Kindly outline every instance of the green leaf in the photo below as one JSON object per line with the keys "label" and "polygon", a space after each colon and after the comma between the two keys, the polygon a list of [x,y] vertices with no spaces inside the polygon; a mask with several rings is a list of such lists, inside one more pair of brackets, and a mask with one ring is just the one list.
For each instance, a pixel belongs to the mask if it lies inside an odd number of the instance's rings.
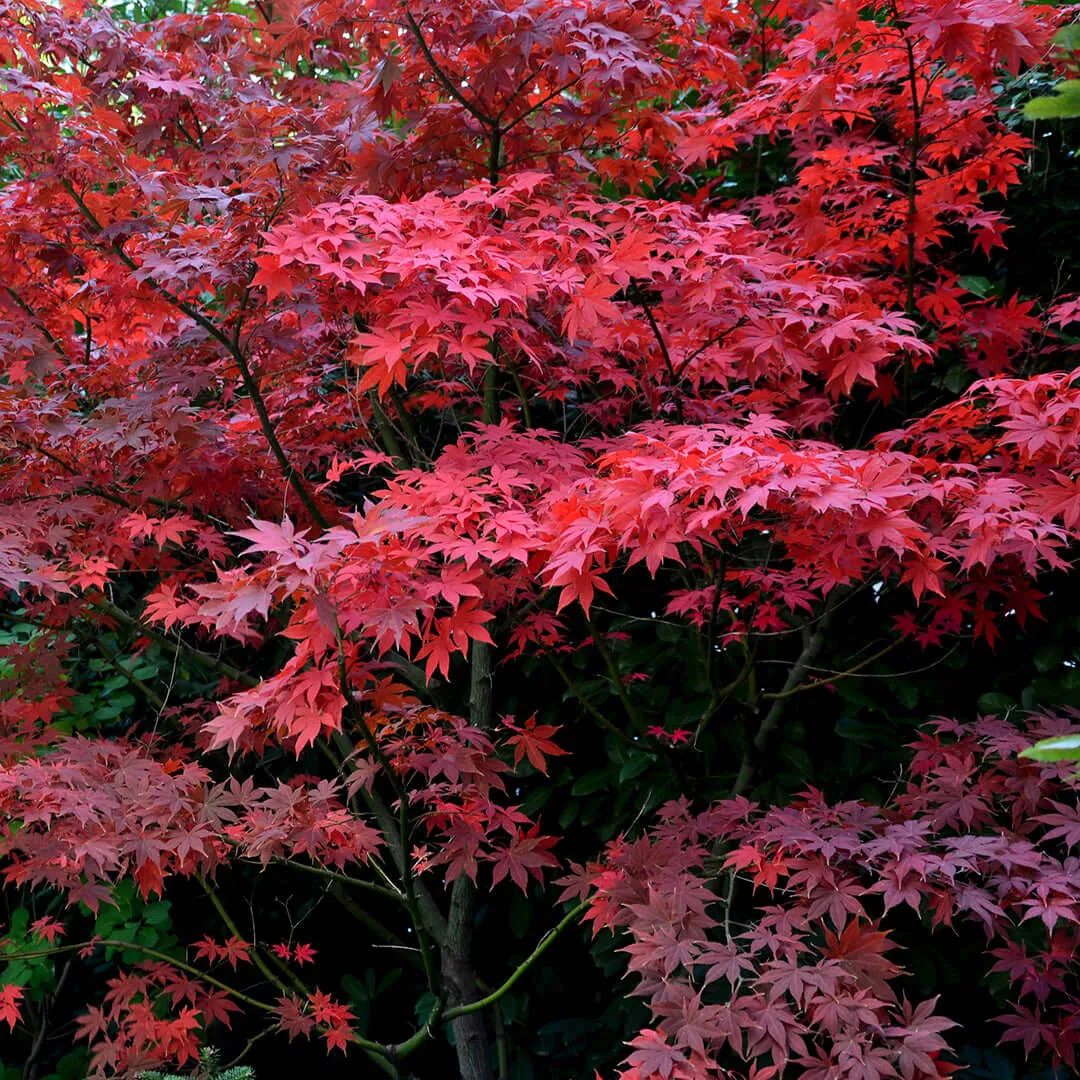
{"label": "green leaf", "polygon": [[1067,80],[1055,86],[1055,94],[1034,98],[1024,106],[1024,115],[1029,119],[1035,120],[1044,119],[1066,119],[1080,117],[1080,80]]}
{"label": "green leaf", "polygon": [[977,706],[980,712],[987,715],[1006,716],[1008,712],[1016,707],[1016,701],[1006,694],[998,692],[989,692],[978,697]]}
{"label": "green leaf", "polygon": [[533,789],[522,802],[522,812],[532,817],[549,801],[554,792],[553,787],[547,785]]}
{"label": "green leaf", "polygon": [[1061,666],[1064,658],[1064,647],[1059,644],[1048,644],[1035,651],[1033,658],[1034,665],[1037,671],[1044,673]]}
{"label": "green leaf", "polygon": [[988,278],[980,276],[970,275],[962,275],[958,278],[958,282],[962,288],[980,298],[984,299],[992,295],[994,291],[994,285]]}
{"label": "green leaf", "polygon": [[1032,746],[1020,752],[1021,757],[1044,762],[1050,762],[1066,760],[1080,760],[1080,733],[1075,734],[1059,736],[1042,740]]}
{"label": "green leaf", "polygon": [[631,751],[628,756],[628,760],[623,764],[619,772],[618,780],[620,784],[636,777],[647,770],[656,760],[654,755]]}
{"label": "green leaf", "polygon": [[1055,33],[1053,40],[1055,44],[1064,50],[1070,52],[1080,51],[1080,23],[1073,23],[1061,28]]}
{"label": "green leaf", "polygon": [[89,1070],[89,1064],[87,1050],[80,1048],[65,1055],[58,1063],[55,1073],[57,1080],[84,1080]]}
{"label": "green leaf", "polygon": [[907,710],[913,710],[917,704],[919,696],[919,688],[915,683],[902,680],[897,680],[893,685],[893,691],[900,704]]}
{"label": "green leaf", "polygon": [[944,387],[953,393],[957,394],[962,392],[971,380],[971,372],[966,365],[954,365],[948,369],[942,381]]}
{"label": "green leaf", "polygon": [[588,795],[608,786],[612,778],[610,769],[591,771],[582,776],[573,786],[570,795],[579,796]]}
{"label": "green leaf", "polygon": [[529,934],[532,924],[532,907],[527,898],[516,892],[511,899],[508,915],[508,925],[514,937],[521,940]]}
{"label": "green leaf", "polygon": [[143,918],[146,923],[152,926],[158,926],[168,922],[170,918],[171,901],[158,901],[148,905],[143,913]]}
{"label": "green leaf", "polygon": [[16,941],[26,936],[28,930],[30,919],[28,909],[21,907],[16,909],[11,915],[7,931],[7,935]]}

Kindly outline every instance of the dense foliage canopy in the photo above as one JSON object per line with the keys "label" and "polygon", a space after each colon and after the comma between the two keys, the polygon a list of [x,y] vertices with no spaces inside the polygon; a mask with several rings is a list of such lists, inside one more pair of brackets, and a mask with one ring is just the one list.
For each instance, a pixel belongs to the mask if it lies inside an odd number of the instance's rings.
{"label": "dense foliage canopy", "polygon": [[1080,183],[1072,105],[1080,58],[1073,10],[1001,0],[161,0],[0,0],[0,870],[2,1080],[191,1072],[201,1076],[350,1075],[738,1080],[912,1080],[1076,1067],[1080,1027],[1080,791],[1069,766],[1017,756],[1035,740],[1079,727],[1080,673],[1072,563],[1080,533],[1080,305],[1073,252]]}

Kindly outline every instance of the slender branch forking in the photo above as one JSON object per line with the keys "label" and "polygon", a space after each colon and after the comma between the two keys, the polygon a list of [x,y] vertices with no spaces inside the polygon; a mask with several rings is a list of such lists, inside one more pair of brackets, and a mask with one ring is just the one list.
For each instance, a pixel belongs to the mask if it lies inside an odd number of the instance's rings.
{"label": "slender branch forking", "polygon": [[498,988],[477,1001],[448,1010],[444,1014],[443,1018],[447,1020],[483,1009],[498,1002],[539,959],[561,933],[567,927],[589,906],[585,899],[568,912],[553,929],[543,936],[530,954]]}
{"label": "slender branch forking", "polygon": [[346,874],[330,870],[324,867],[300,862],[293,859],[283,858],[277,858],[272,861],[276,864],[320,877],[335,885],[347,886],[364,890],[388,899],[400,900],[401,893],[385,886]]}
{"label": "slender branch forking", "polygon": [[678,379],[666,340],[655,317],[651,306],[645,297],[640,286],[635,284],[633,289],[634,298],[642,309],[645,315],[653,336],[658,346],[662,359],[674,386]]}
{"label": "slender branch forking", "polygon": [[[543,107],[564,94],[580,81],[581,76],[576,76],[575,78],[562,85],[523,111],[512,120],[501,127],[501,131],[505,134],[509,132],[523,121]],[[497,119],[501,119],[501,114]]]}
{"label": "slender branch forking", "polygon": [[359,731],[368,749],[391,785],[398,799],[397,829],[400,848],[400,870],[406,905],[412,917],[429,990],[437,1000],[441,1000],[440,986],[427,936],[427,928],[419,903],[409,847],[412,828],[408,809],[409,797],[407,791],[368,725],[353,696],[349,684],[343,638],[339,627],[337,631],[339,689],[345,702],[346,711]]}
{"label": "slender branch forking", "polygon": [[[329,521],[315,501],[302,476],[293,466],[278,437],[260,388],[238,339],[239,328],[232,338],[193,305],[182,299],[151,276],[144,276],[144,280],[152,289],[194,322],[227,350],[239,370],[242,382],[255,410],[264,437],[285,478],[295,492],[316,525],[323,531],[329,528]],[[93,231],[98,234],[104,230],[101,223],[68,179],[63,178],[62,185],[77,205]],[[140,270],[139,266],[123,249],[119,242],[113,241],[109,246],[130,270]]]}
{"label": "slender branch forking", "polygon": [[[201,873],[196,876],[200,886],[207,895],[226,928],[234,938],[242,940],[243,936],[229,914],[217,892]],[[252,961],[263,975],[282,992],[288,992],[285,983],[271,972],[264,959],[260,956],[258,943],[254,941],[251,953]],[[299,988],[302,992],[306,992],[302,984]]]}
{"label": "slender branch forking", "polygon": [[915,229],[917,209],[917,175],[921,145],[921,107],[919,98],[914,48],[910,38],[905,35],[904,40],[908,64],[908,78],[911,95],[912,117],[912,130],[907,190],[908,212],[906,255],[906,313],[910,318],[916,314],[915,288],[916,280],[916,236]]}
{"label": "slender branch forking", "polygon": [[108,615],[144,636],[149,637],[172,654],[182,652],[201,664],[217,671],[223,676],[241,683],[249,688],[253,688],[259,685],[259,680],[221,659],[182,642],[175,641],[148,626],[140,620],[130,615],[118,606],[102,597],[95,600],[95,606]]}
{"label": "slender branch forking", "polygon": [[[319,1070],[377,1077],[512,1080],[545,1055],[527,1033],[603,1012],[621,1021],[553,1052],[570,1076],[605,1061],[614,1072],[765,1070],[815,1053],[826,1071],[855,1046],[877,1080],[910,1050],[949,1055],[951,1022],[895,986],[840,1011],[787,989],[805,974],[829,1000],[853,990],[838,953],[908,948],[961,911],[1044,971],[1080,898],[1053,881],[1071,837],[1039,811],[1080,792],[1062,769],[1025,763],[1019,735],[1066,730],[1053,715],[963,723],[935,717],[910,769],[881,776],[897,727],[952,699],[946,669],[1000,642],[989,691],[1031,680],[1014,641],[1043,645],[1048,691],[1069,678],[1067,565],[1079,542],[1080,374],[1073,366],[1068,258],[1050,295],[1055,250],[1016,251],[1045,160],[1044,204],[1068,154],[1056,127],[1040,152],[1000,105],[1046,88],[1063,62],[1052,6],[996,0],[953,18],[953,0],[737,7],[554,0],[381,0],[371,3],[26,3],[3,6],[0,346],[0,858],[18,915],[0,929],[0,1026],[17,1045],[24,1080],[38,1080],[78,1037],[103,1070],[221,1071],[191,1057],[238,1011],[226,1054],[274,1072],[272,1038]],[[1007,1042],[1067,1058],[1080,978],[1036,984],[1012,960]],[[887,911],[896,835],[933,863]],[[644,1010],[627,1011],[604,931],[625,939]],[[1031,848],[1019,888],[992,888],[1002,846]],[[970,821],[956,789],[974,778],[996,797]]]}
{"label": "slender branch forking", "polygon": [[138,952],[149,957],[169,964],[226,993],[231,997],[263,1012],[276,1012],[276,1006],[262,1001],[234,988],[197,968],[162,951],[136,943],[106,938],[96,938],[92,940],[26,951],[0,952],[0,960],[6,961],[36,959],[77,952],[100,946]]}
{"label": "slender branch forking", "polygon": [[34,325],[42,334],[53,349],[61,359],[66,359],[66,354],[63,345],[51,332],[43,320],[34,310],[10,285],[4,285],[5,291],[15,304],[30,318]]}
{"label": "slender branch forking", "polygon": [[761,719],[755,734],[744,752],[738,773],[732,789],[732,796],[745,794],[753,784],[759,761],[781,720],[785,709],[787,700],[801,683],[825,643],[827,630],[841,591],[835,588],[826,599],[823,614],[812,624],[807,624],[802,650],[790,669],[781,690],[772,695],[772,704],[768,711]]}
{"label": "slender branch forking", "polygon": [[892,651],[901,644],[901,639],[897,639],[882,648],[846,670],[835,672],[824,678],[817,679],[777,692],[765,692],[760,695],[763,700],[777,700],[798,693],[830,685],[835,681],[855,675],[863,669]]}
{"label": "slender branch forking", "polygon": [[407,7],[405,13],[406,20],[413,35],[434,75],[451,97],[465,108],[483,127],[490,129],[496,127],[493,120],[468,99],[439,64],[424,36],[421,28]]}
{"label": "slender branch forking", "polygon": [[549,649],[544,648],[544,654],[565,684],[569,692],[576,698],[583,708],[607,730],[621,739],[633,745],[637,745],[632,738],[616,726],[585,697],[576,683],[567,672],[565,668],[554,656]]}
{"label": "slender branch forking", "polygon": [[627,713],[632,725],[639,733],[645,731],[645,725],[627,690],[624,682],[603,637],[591,619],[586,617],[586,622],[593,640],[604,664],[611,682]]}

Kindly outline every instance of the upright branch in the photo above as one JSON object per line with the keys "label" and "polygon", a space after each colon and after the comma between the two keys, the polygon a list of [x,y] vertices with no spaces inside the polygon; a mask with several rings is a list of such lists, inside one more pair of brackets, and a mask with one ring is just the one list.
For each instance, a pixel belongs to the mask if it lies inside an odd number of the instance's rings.
{"label": "upright branch", "polygon": [[790,667],[781,689],[770,697],[772,703],[760,718],[751,739],[745,749],[731,793],[734,797],[750,791],[760,770],[762,761],[784,715],[789,697],[800,686],[817,659],[828,639],[828,631],[841,591],[833,589],[827,598],[822,611],[814,620],[804,624],[802,628],[802,649]]}
{"label": "upright branch", "polygon": [[906,294],[905,311],[910,318],[916,316],[916,249],[917,187],[919,167],[919,158],[922,147],[921,110],[914,43],[908,33],[904,32],[904,46],[907,57],[907,82],[909,90],[912,119],[912,131],[910,139],[907,184],[907,216],[908,220],[906,258]]}

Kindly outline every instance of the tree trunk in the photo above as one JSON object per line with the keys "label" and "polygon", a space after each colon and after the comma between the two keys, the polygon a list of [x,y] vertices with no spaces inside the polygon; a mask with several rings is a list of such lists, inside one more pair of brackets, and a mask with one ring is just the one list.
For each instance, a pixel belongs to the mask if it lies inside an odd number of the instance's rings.
{"label": "tree trunk", "polygon": [[[475,910],[475,886],[463,875],[457,878],[452,886],[446,933],[441,952],[441,966],[448,1008],[470,1003],[480,997],[472,961],[473,924]],[[479,1012],[458,1017],[451,1021],[461,1080],[494,1080],[489,1053],[489,1042],[483,1015]],[[492,646],[475,640],[471,645],[472,655],[469,718],[472,725],[483,730],[491,729],[493,714],[492,685]]]}
{"label": "tree trunk", "polygon": [[[472,947],[475,889],[469,878],[461,876],[456,879],[452,888],[446,939],[441,953],[442,971],[448,1006],[452,1008],[476,1000],[479,996],[471,956]],[[451,1023],[454,1036],[461,1080],[495,1080],[489,1057],[489,1045],[483,1014],[479,1012],[456,1017]]]}

